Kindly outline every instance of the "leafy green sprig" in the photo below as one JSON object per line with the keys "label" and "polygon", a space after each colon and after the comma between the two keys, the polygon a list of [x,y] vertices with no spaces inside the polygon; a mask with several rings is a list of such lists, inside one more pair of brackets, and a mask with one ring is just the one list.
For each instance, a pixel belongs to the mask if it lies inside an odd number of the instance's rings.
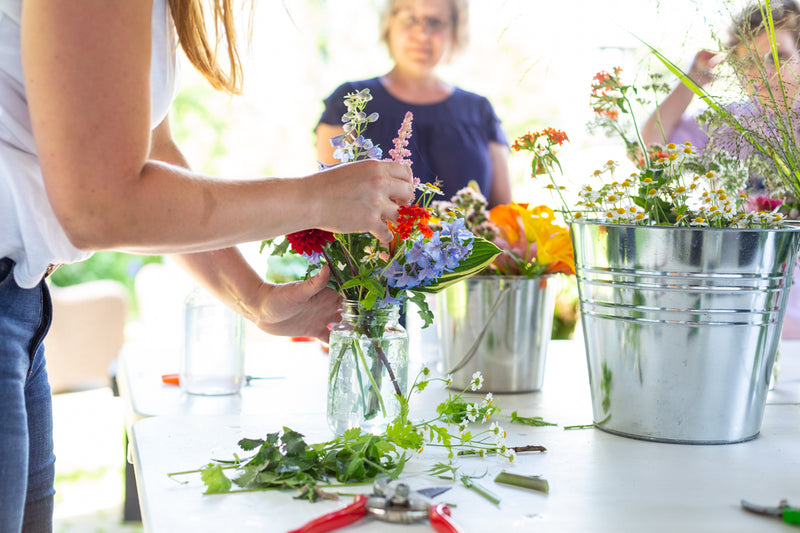
{"label": "leafy green sprig", "polygon": [[[513,462],[517,452],[546,450],[540,446],[508,447],[505,442],[506,432],[494,421],[487,429],[473,430],[468,426],[472,423],[485,423],[501,409],[494,405],[491,392],[484,396],[465,396],[468,390],[477,391],[482,387],[483,376],[477,371],[468,385],[461,393],[448,392],[448,398],[437,406],[435,418],[413,423],[409,417],[409,394],[398,397],[401,407],[400,413],[381,435],[363,432],[360,428],[349,429],[342,436],[326,442],[309,445],[301,434],[287,427],[259,439],[243,438],[238,443],[239,449],[252,454],[243,458],[236,454],[232,460],[214,460],[199,469],[170,473],[170,477],[200,473],[207,494],[261,490],[290,489],[298,491],[297,498],[312,501],[336,496],[323,489],[373,482],[380,474],[396,479],[402,472],[413,451],[421,453],[426,446],[446,449],[454,482],[458,468],[452,460],[457,456],[495,454]],[[451,378],[430,377],[430,369],[424,368],[418,373],[410,392],[425,390],[432,381],[452,385]],[[438,475],[434,468],[431,475]]]}
{"label": "leafy green sprig", "polygon": [[[216,460],[197,470],[172,473],[171,476],[200,472],[207,494],[259,490],[282,489],[295,489],[300,491],[299,498],[315,501],[328,496],[318,487],[320,483],[331,484],[335,479],[340,485],[369,482],[382,473],[396,479],[402,471],[408,457],[389,438],[364,432],[359,428],[350,429],[341,436],[327,442],[310,445],[306,443],[302,435],[285,426],[281,432],[270,433],[263,439],[244,438],[237,443],[244,452],[256,452],[252,456],[242,459],[235,457],[233,461]],[[234,469],[234,477],[230,478],[224,471]],[[234,484],[242,490],[231,490]]]}

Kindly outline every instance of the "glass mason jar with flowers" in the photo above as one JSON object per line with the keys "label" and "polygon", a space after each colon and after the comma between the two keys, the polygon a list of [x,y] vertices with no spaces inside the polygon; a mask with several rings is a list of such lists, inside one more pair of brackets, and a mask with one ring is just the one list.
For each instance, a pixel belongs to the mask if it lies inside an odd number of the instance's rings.
{"label": "glass mason jar with flowers", "polygon": [[367,431],[384,427],[399,414],[400,405],[395,401],[385,402],[383,398],[392,399],[397,395],[402,397],[407,388],[408,374],[408,336],[404,327],[399,324],[400,306],[396,304],[366,309],[353,300],[344,300],[341,322],[333,325],[330,332],[329,373],[326,415],[329,426],[337,436],[354,427],[360,427]]}
{"label": "glass mason jar with flowers", "polygon": [[[341,321],[333,326],[330,337],[327,415],[330,428],[338,435],[355,426],[380,433],[399,412],[401,399],[407,394],[408,339],[405,330],[398,323],[400,305],[408,298],[416,303],[425,326],[432,322],[432,314],[426,304],[425,293],[434,293],[483,269],[499,252],[496,246],[466,230],[464,219],[456,213],[438,213],[431,204],[439,188],[415,179],[417,197],[412,205],[400,206],[398,219],[387,223],[393,236],[388,246],[369,234],[336,234],[317,229],[310,229],[287,235],[285,240],[274,247],[272,254],[299,253],[309,261],[308,275],[324,264],[330,268],[331,285],[344,297],[344,309]],[[368,89],[345,96],[344,134],[331,139],[337,159],[343,162],[382,157],[382,150],[362,135],[367,124],[379,119],[376,113],[368,115],[363,111],[371,98]],[[394,160],[410,163],[407,145],[412,132],[412,114],[407,112],[389,155]],[[436,230],[429,224],[434,218],[440,222]]]}

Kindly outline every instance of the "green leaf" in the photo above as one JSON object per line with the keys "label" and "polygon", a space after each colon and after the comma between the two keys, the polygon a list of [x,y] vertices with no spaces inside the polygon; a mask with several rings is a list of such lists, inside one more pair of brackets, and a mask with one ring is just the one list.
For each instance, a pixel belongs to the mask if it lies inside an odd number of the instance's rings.
{"label": "green leaf", "polygon": [[423,287],[418,287],[413,290],[428,293],[437,293],[445,288],[480,272],[488,266],[494,259],[498,255],[503,252],[495,244],[476,236],[473,242],[473,248],[468,258],[461,263],[454,271],[446,273],[439,278],[436,283]]}
{"label": "green leaf", "polygon": [[352,278],[347,281],[343,283],[342,282],[341,288],[342,290],[358,286],[361,286],[362,282],[363,281],[359,278]]}
{"label": "green leaf", "polygon": [[366,471],[363,457],[359,455],[351,457],[347,465],[344,476],[340,480],[344,482],[364,481],[366,477]]}
{"label": "green leaf", "polygon": [[375,437],[374,441],[372,444],[374,451],[374,453],[369,454],[376,458],[380,458],[389,454],[396,451],[396,446],[391,442],[387,440],[381,438]]}
{"label": "green leaf", "polygon": [[355,440],[361,436],[362,432],[361,427],[351,428],[346,430],[343,435],[342,438],[347,441],[351,441]]}
{"label": "green leaf", "polygon": [[435,436],[436,442],[440,443],[449,448],[451,445],[451,437],[447,429],[448,428],[432,424],[428,426],[430,430],[431,441],[433,441]]}
{"label": "green leaf", "polygon": [[432,476],[437,477],[441,479],[446,479],[454,481],[456,480],[456,474],[459,468],[451,461],[448,463],[437,463],[432,466],[427,472]]}
{"label": "green leaf", "polygon": [[225,475],[221,465],[210,463],[201,469],[201,478],[206,487],[205,494],[224,493],[230,490],[232,483]]}
{"label": "green leaf", "polygon": [[378,282],[376,278],[372,277],[368,277],[363,280],[364,285],[369,291],[372,294],[377,298],[379,297],[383,298],[385,290],[382,284]]}
{"label": "green leaf", "polygon": [[409,291],[410,295],[408,299],[417,305],[418,313],[423,322],[422,328],[426,328],[433,322],[434,316],[427,303],[425,293],[414,291]]}
{"label": "green leaf", "polygon": [[233,483],[243,488],[248,486],[255,481],[257,476],[259,475],[259,471],[255,469],[240,469],[240,475],[233,479]]}
{"label": "green leaf", "polygon": [[387,437],[401,448],[406,449],[419,449],[423,443],[423,437],[414,427],[410,422],[398,423],[391,424],[387,427],[386,432]]}
{"label": "green leaf", "polygon": [[282,440],[283,445],[286,455],[301,455],[305,456],[307,446],[302,435],[294,431],[287,427],[283,427],[284,432],[281,440]]}
{"label": "green leaf", "polygon": [[264,444],[265,441],[261,439],[255,439],[243,438],[238,443],[239,447],[246,451],[250,451],[255,449]]}

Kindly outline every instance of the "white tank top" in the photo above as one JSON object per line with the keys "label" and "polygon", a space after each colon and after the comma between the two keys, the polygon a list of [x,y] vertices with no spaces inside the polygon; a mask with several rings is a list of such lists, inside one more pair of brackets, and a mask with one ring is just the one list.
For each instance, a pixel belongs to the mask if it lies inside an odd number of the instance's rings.
{"label": "white tank top", "polygon": [[[20,35],[20,19],[22,0],[0,0],[0,258],[8,257],[15,261],[14,279],[20,287],[31,288],[40,282],[50,263],[70,263],[86,259],[92,254],[78,250],[71,245],[56,217],[46,195],[31,127],[22,73]],[[166,116],[178,89],[178,67],[175,54],[177,42],[168,7],[167,0],[154,0],[152,18],[151,95],[151,127],[155,128]]]}

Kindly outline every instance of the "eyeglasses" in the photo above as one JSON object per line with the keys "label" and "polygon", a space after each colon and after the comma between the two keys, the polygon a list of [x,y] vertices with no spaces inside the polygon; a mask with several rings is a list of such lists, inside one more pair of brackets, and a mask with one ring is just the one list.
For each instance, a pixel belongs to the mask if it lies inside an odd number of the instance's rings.
{"label": "eyeglasses", "polygon": [[410,30],[418,26],[424,33],[436,34],[441,33],[447,29],[450,25],[449,21],[443,20],[439,18],[426,16],[419,18],[408,12],[395,13],[395,18],[403,30]]}

